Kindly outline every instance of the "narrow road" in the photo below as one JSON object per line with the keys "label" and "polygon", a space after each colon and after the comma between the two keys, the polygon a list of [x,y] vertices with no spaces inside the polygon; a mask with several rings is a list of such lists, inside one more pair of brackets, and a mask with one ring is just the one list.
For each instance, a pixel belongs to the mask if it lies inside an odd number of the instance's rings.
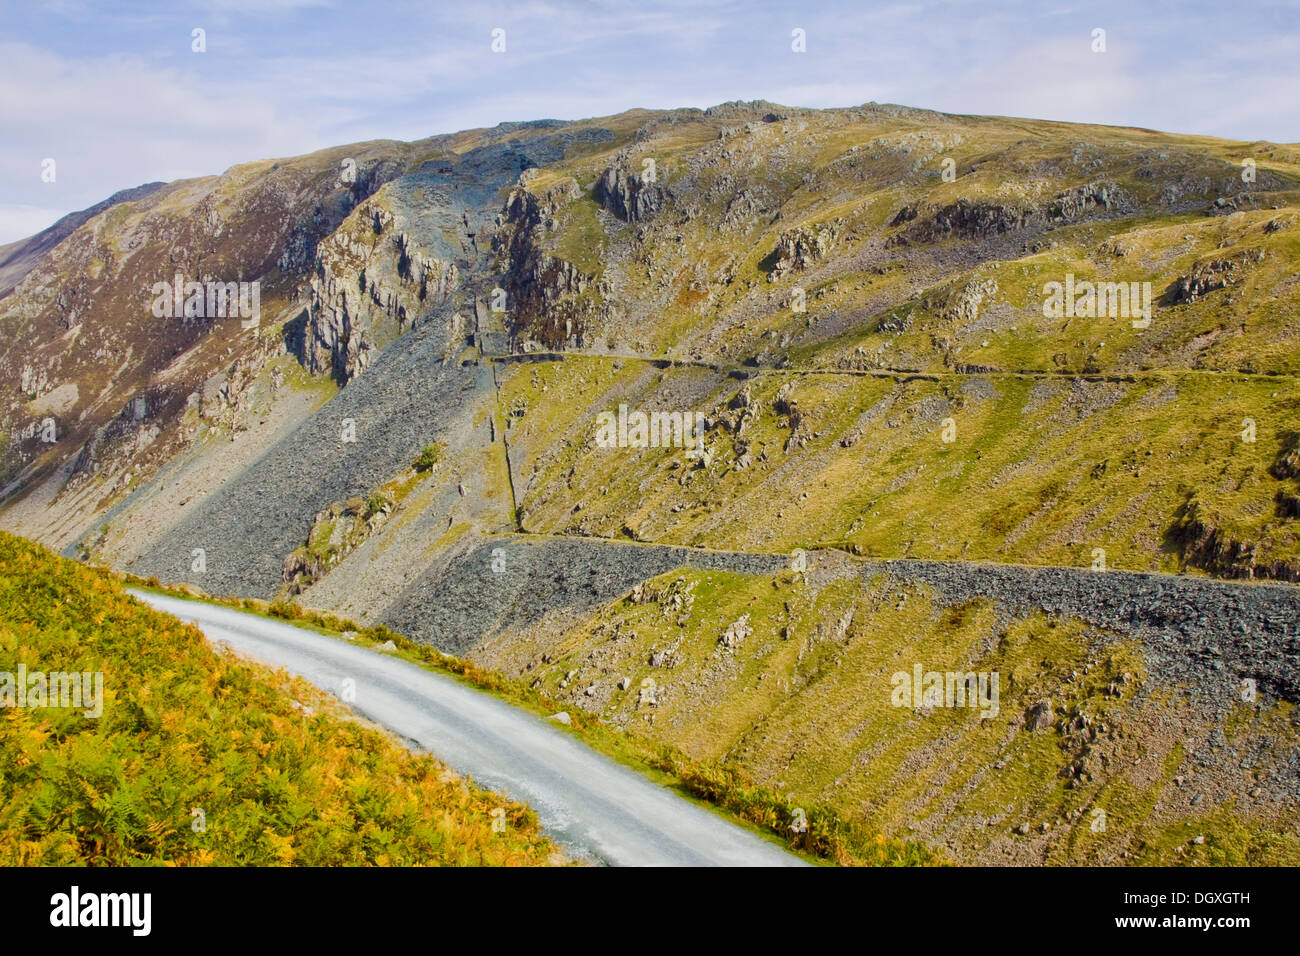
{"label": "narrow road", "polygon": [[456,681],[403,660],[283,623],[223,607],[130,589],[134,598],[195,625],[213,642],[227,645],[237,652],[303,677],[318,687],[338,695],[346,678],[355,682],[354,708],[483,786],[532,806],[548,833],[575,856],[613,865],[754,866],[801,865],[798,858],[595,752],[542,719]]}

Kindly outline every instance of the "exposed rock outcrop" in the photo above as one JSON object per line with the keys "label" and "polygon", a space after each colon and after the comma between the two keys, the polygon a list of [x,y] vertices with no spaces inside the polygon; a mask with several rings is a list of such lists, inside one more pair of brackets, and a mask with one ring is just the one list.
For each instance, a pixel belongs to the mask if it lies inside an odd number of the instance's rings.
{"label": "exposed rock outcrop", "polygon": [[544,248],[545,224],[564,197],[552,195],[542,199],[521,185],[511,188],[502,212],[502,223],[493,241],[505,276],[504,287],[507,294],[507,323],[514,342],[533,340],[549,348],[581,347],[589,322],[596,310],[593,301],[577,298],[587,291],[594,280],[567,261],[549,254]]}
{"label": "exposed rock outcrop", "polygon": [[1263,262],[1266,257],[1263,249],[1247,249],[1228,256],[1218,257],[1197,263],[1189,274],[1179,280],[1173,292],[1174,302],[1183,303],[1192,302],[1209,292],[1228,287],[1241,281],[1252,266]]}
{"label": "exposed rock outcrop", "polygon": [[348,225],[320,245],[313,274],[308,284],[304,333],[298,345],[299,360],[315,375],[330,369],[342,384],[352,379],[369,365],[377,351],[451,294],[460,276],[455,262],[441,261],[420,248],[409,233],[395,231],[396,216],[379,203],[366,203],[355,211]]}
{"label": "exposed rock outcrop", "polygon": [[893,245],[904,245],[915,242],[926,243],[948,238],[975,239],[989,238],[1038,226],[1076,222],[1099,215],[1129,213],[1135,208],[1132,198],[1114,183],[1099,182],[1082,185],[1059,193],[1049,201],[1037,203],[1023,201],[1001,202],[963,198],[922,215],[926,210],[916,205],[905,205],[890,221],[891,226],[908,226],[888,241]]}
{"label": "exposed rock outcrop", "polygon": [[648,172],[637,173],[629,170],[626,165],[632,160],[630,154],[621,153],[612,164],[603,171],[596,184],[595,193],[597,199],[605,209],[624,220],[632,222],[640,222],[650,220],[662,209],[668,198],[666,190],[655,180],[650,179]]}
{"label": "exposed rock outcrop", "polygon": [[999,288],[996,279],[990,278],[983,279],[973,278],[952,294],[942,309],[943,316],[950,321],[961,323],[970,323],[978,319],[982,305],[986,299],[996,294]]}
{"label": "exposed rock outcrop", "polygon": [[775,280],[793,272],[805,270],[817,262],[826,259],[833,249],[845,222],[840,218],[827,223],[814,226],[800,226],[782,233],[770,258],[772,262],[769,278]]}

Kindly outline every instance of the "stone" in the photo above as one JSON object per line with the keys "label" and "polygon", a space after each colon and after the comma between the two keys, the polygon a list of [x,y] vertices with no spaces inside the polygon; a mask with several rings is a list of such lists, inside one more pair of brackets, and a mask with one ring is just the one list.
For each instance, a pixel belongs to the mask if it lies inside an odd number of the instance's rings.
{"label": "stone", "polygon": [[1026,722],[1026,730],[1033,732],[1051,725],[1054,719],[1054,715],[1050,699],[1042,698],[1035,703],[1027,713]]}
{"label": "stone", "polygon": [[752,628],[749,622],[749,615],[745,614],[727,627],[719,641],[727,650],[734,652],[746,638],[752,634]]}

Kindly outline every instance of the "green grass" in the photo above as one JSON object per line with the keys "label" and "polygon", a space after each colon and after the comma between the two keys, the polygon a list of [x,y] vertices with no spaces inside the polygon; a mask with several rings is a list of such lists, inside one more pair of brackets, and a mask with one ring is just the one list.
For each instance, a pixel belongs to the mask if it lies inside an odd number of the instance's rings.
{"label": "green grass", "polygon": [[[740,384],[699,369],[658,370],[648,363],[587,358],[506,370],[501,400],[525,410],[506,435],[527,481],[516,482],[527,531],[621,537],[632,527],[640,540],[718,548],[775,551],[833,545],[877,557],[918,557],[1087,567],[1094,547],[1106,549],[1109,566],[1140,570],[1205,570],[1216,574],[1268,576],[1274,566],[1300,574],[1300,533],[1276,502],[1279,494],[1296,494],[1296,478],[1275,476],[1269,469],[1284,451],[1300,399],[1294,382],[1262,376],[1224,376],[1194,372],[1076,380],[1061,376],[870,376],[764,372],[748,382],[759,413],[739,438],[716,424],[706,439],[716,455],[708,469],[695,468],[680,449],[606,449],[595,446],[595,415],[624,401],[631,407],[655,407],[666,387],[697,398],[684,409],[721,417]],[[1184,549],[1190,520],[1250,547],[1250,555],[1230,566]],[[776,395],[786,385],[798,404],[808,444],[790,447],[790,417],[776,411]],[[1243,420],[1255,421],[1255,442],[1243,442]],[[738,468],[739,450],[747,445],[752,464]],[[944,421],[951,418],[955,441],[943,442]]]}
{"label": "green grass", "polygon": [[442,452],[442,447],[438,444],[431,444],[424,447],[415,461],[413,467],[418,472],[426,472],[430,470],[441,460]]}

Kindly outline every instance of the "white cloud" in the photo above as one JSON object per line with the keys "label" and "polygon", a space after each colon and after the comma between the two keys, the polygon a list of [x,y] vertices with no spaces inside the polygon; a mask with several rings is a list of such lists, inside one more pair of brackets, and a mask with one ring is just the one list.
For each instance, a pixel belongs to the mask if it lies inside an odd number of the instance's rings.
{"label": "white cloud", "polygon": [[[195,76],[178,68],[159,68],[132,57],[114,55],[72,60],[22,44],[0,43],[0,103],[4,103],[5,150],[0,155],[0,179],[6,184],[5,199],[30,207],[84,209],[119,189],[147,182],[217,173],[240,161],[299,152],[312,137],[309,127],[252,94],[240,97],[206,88]],[[57,162],[55,183],[41,181],[41,162],[50,157]]]}
{"label": "white cloud", "polygon": [[1085,32],[1073,37],[1058,37],[1042,41],[999,60],[972,65],[949,84],[936,84],[932,90],[934,106],[950,111],[1121,125],[1135,121],[1133,106],[1147,95],[1134,74],[1135,52],[1112,46],[1105,53],[1092,53],[1089,34]]}

